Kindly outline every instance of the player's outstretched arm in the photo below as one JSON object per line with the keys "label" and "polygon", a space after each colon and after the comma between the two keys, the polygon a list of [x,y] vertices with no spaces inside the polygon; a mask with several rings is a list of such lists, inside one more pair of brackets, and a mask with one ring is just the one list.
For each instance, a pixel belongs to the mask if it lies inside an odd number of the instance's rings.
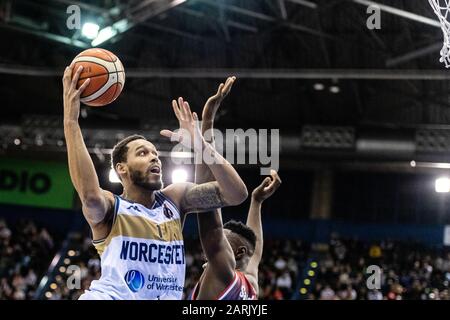
{"label": "player's outstretched arm", "polygon": [[69,169],[72,182],[81,200],[83,207],[83,213],[89,224],[93,226],[103,221],[106,215],[110,210],[114,201],[114,197],[110,192],[102,190],[99,185],[97,174],[91,158],[85,145],[78,121],[80,110],[80,96],[89,83],[89,79],[82,84],[78,90],[76,87],[82,69],[81,65],[75,72],[72,65],[66,68],[63,78],[64,120],[64,132],[67,148]]}
{"label": "player's outstretched arm", "polygon": [[[207,214],[197,214],[197,218],[199,231],[199,235],[203,251],[208,261],[208,268],[211,268],[212,274],[219,277],[225,284],[230,282],[233,278],[236,264],[233,251],[223,232],[223,224],[222,220],[221,209],[216,209]],[[217,93],[208,99],[203,109],[202,116],[202,126],[201,130],[203,135],[208,131],[211,133],[210,138],[212,147],[215,147],[212,131],[214,124],[214,120],[216,112],[222,101],[229,92],[236,77],[229,77],[225,84],[220,84]],[[199,184],[212,181],[215,179],[207,165],[201,163],[196,165],[195,170],[195,182]]]}
{"label": "player's outstretched arm", "polygon": [[[205,139],[215,148],[214,136],[213,133],[215,116],[222,102],[225,98],[230,92],[233,85],[237,77],[232,76],[227,78],[226,82],[219,85],[218,90],[213,96],[209,97],[204,106],[202,113],[201,131],[203,136],[208,138]],[[196,178],[203,182],[210,181],[214,181],[214,177],[212,173],[206,164],[202,163],[196,165]]]}
{"label": "player's outstretched arm", "polygon": [[168,192],[179,191],[174,196],[180,200],[180,205],[182,212],[187,213],[197,211],[206,211],[227,206],[232,206],[240,204],[246,199],[248,194],[246,186],[232,165],[217,152],[214,147],[206,142],[200,130],[198,118],[196,114],[191,112],[189,104],[179,97],[178,103],[174,100],[172,104],[175,114],[180,124],[180,129],[177,133],[167,130],[160,131],[162,135],[182,144],[186,147],[193,149],[196,156],[200,154],[208,158],[205,162],[215,178],[215,181],[202,184],[196,184],[188,183],[170,188],[166,188]]}
{"label": "player's outstretched arm", "polygon": [[258,283],[258,269],[263,253],[263,233],[261,217],[261,209],[262,203],[274,193],[278,189],[281,184],[281,180],[276,171],[271,169],[271,176],[265,178],[261,184],[252,191],[251,201],[246,224],[255,232],[256,238],[255,252],[251,258],[247,267],[246,272],[249,276],[254,277],[256,283]]}

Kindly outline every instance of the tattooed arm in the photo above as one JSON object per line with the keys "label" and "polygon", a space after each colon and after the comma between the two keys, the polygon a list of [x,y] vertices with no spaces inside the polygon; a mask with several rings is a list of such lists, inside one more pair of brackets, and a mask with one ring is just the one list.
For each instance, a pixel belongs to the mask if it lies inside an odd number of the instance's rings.
{"label": "tattooed arm", "polygon": [[170,185],[162,191],[174,201],[178,206],[183,214],[194,212],[202,212],[224,207],[238,205],[246,199],[247,195],[247,188],[231,164],[215,151],[213,147],[209,147],[213,157],[217,157],[215,163],[207,165],[216,181],[213,181],[199,184],[191,183],[178,183]]}
{"label": "tattooed arm", "polygon": [[170,138],[172,142],[177,142],[184,147],[191,148],[194,152],[195,156],[195,160],[202,160],[208,167],[215,179],[216,183],[208,185],[200,189],[191,184],[183,185],[176,184],[173,188],[178,190],[178,198],[180,196],[179,192],[181,192],[180,204],[182,212],[186,213],[194,211],[201,211],[231,205],[237,205],[243,202],[247,198],[248,194],[247,188],[237,172],[230,163],[217,152],[213,146],[206,141],[200,129],[197,114],[191,112],[189,104],[180,97],[178,101],[172,100],[172,106],[175,114],[179,122],[180,129],[175,132],[168,130],[161,130],[161,135]]}
{"label": "tattooed arm", "polygon": [[224,198],[219,183],[215,181],[200,184],[188,183],[179,183],[170,185],[163,190],[163,193],[170,197],[179,207],[182,213],[201,212],[210,211],[214,209],[232,205],[235,204],[229,202]]}
{"label": "tattooed arm", "polygon": [[199,212],[208,211],[214,209],[219,208],[230,205],[224,200],[217,182],[210,182],[196,185],[187,186],[185,194],[181,201],[181,207],[183,211],[187,213],[195,211]]}

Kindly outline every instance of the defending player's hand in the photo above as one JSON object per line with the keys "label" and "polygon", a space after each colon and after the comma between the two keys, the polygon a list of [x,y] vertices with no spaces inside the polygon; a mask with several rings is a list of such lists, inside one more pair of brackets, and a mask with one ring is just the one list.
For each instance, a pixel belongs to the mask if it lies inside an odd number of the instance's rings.
{"label": "defending player's hand", "polygon": [[175,115],[178,119],[180,128],[174,132],[169,130],[161,130],[160,134],[171,139],[171,141],[180,143],[185,147],[195,151],[196,152],[202,152],[204,143],[203,137],[199,127],[199,122],[197,114],[195,112],[191,112],[189,104],[180,97],[178,101],[174,100],[172,101],[172,105]]}
{"label": "defending player's hand", "polygon": [[214,121],[215,115],[221,103],[231,90],[232,86],[236,79],[235,75],[227,78],[225,84],[221,83],[216,94],[210,97],[205,104],[203,109],[202,116],[202,122],[210,121]]}
{"label": "defending player's hand", "polygon": [[91,79],[87,79],[78,89],[76,88],[78,80],[83,68],[81,66],[74,72],[72,64],[71,66],[66,67],[63,78],[63,88],[64,110],[64,120],[73,120],[77,121],[79,117],[80,109],[80,97],[82,93],[88,85]]}
{"label": "defending player's hand", "polygon": [[281,184],[281,180],[276,171],[275,170],[271,170],[271,172],[270,177],[266,177],[260,185],[256,188],[254,190],[252,193],[252,200],[259,201],[257,202],[262,202],[271,196],[278,189]]}

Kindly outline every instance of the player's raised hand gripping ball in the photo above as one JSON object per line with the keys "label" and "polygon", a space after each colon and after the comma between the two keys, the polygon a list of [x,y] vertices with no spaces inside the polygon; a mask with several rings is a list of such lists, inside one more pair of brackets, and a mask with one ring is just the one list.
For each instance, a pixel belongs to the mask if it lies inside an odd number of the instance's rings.
{"label": "player's raised hand gripping ball", "polygon": [[77,89],[90,77],[90,82],[84,91],[82,92],[80,101],[87,105],[96,107],[106,105],[114,101],[120,94],[123,89],[125,82],[125,72],[122,64],[118,57],[108,50],[97,48],[92,48],[84,51],[77,55],[73,61],[75,71],[82,64],[83,68],[78,81],[77,85]]}

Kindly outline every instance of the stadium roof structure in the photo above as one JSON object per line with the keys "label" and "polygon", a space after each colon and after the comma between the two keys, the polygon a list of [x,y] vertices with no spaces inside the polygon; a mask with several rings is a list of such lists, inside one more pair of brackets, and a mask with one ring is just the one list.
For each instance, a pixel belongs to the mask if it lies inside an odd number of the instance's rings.
{"label": "stadium roof structure", "polygon": [[[31,117],[57,117],[62,115],[61,76],[64,68],[78,52],[94,45],[110,50],[120,57],[126,69],[127,79],[122,95],[113,105],[102,108],[83,108],[83,122],[86,127],[101,129],[120,128],[145,130],[159,125],[175,126],[170,100],[181,95],[188,100],[195,111],[199,111],[208,97],[215,92],[219,83],[229,75],[236,75],[238,79],[217,118],[218,128],[280,128],[294,149],[303,145],[305,127],[323,127],[325,131],[338,127],[353,128],[355,149],[360,132],[373,131],[382,138],[386,131],[397,129],[416,142],[420,130],[437,130],[445,134],[450,128],[450,72],[439,61],[439,52],[442,46],[442,33],[437,19],[427,1],[419,0],[388,1],[346,0],[185,0],[136,1],[112,0],[73,1],[65,0],[5,0],[0,5],[0,35],[5,48],[0,51],[0,96],[2,100],[2,124],[21,127]],[[81,26],[87,22],[99,24],[99,32],[96,38],[84,37]],[[377,9],[380,13],[380,29],[368,29],[368,20]],[[76,11],[74,5],[80,13],[80,29],[70,29],[67,23]]]}

